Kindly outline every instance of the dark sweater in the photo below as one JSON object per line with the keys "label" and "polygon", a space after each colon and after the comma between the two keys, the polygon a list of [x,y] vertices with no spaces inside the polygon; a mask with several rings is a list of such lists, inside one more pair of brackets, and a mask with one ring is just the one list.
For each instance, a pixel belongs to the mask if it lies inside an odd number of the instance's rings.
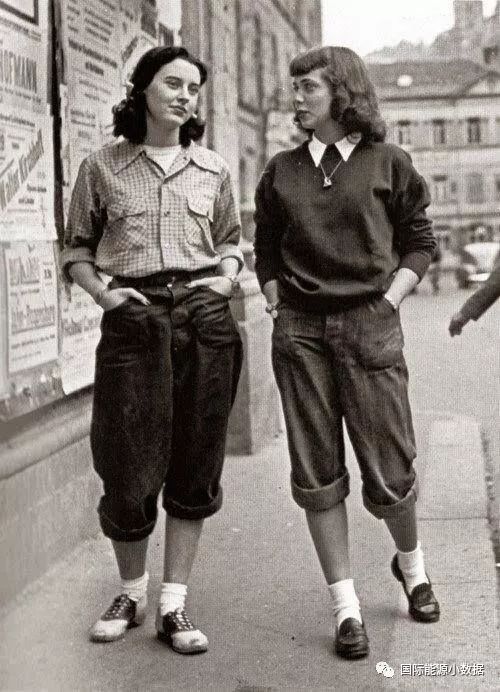
{"label": "dark sweater", "polygon": [[333,310],[368,299],[387,290],[397,269],[406,266],[422,278],[430,262],[436,243],[426,211],[430,199],[425,181],[414,169],[409,155],[397,146],[383,143],[366,143],[360,142],[334,175],[332,187],[324,189],[321,169],[315,167],[306,142],[292,151],[281,152],[272,158],[263,173],[256,192],[255,235],[256,272],[261,287],[270,280],[278,278],[281,297],[303,309],[311,311]]}

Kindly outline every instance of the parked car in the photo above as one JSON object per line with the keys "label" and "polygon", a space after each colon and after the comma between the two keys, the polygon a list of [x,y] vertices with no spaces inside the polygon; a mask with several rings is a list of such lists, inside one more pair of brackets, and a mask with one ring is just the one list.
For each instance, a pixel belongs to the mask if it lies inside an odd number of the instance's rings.
{"label": "parked car", "polygon": [[459,288],[465,288],[475,284],[485,282],[492,270],[496,260],[500,253],[500,242],[478,242],[465,245],[459,252],[459,262],[454,274]]}

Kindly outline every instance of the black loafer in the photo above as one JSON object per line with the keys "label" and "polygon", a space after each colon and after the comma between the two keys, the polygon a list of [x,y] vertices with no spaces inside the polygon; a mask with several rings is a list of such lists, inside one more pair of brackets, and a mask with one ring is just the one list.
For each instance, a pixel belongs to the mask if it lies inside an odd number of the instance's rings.
{"label": "black loafer", "polygon": [[402,585],[409,604],[409,614],[415,620],[421,622],[435,622],[439,620],[440,614],[440,609],[439,604],[433,592],[431,583],[423,583],[419,584],[412,589],[411,594],[407,590],[403,574],[399,566],[396,553],[393,558],[391,564],[391,569],[394,576]]}
{"label": "black loafer", "polygon": [[337,655],[347,659],[359,659],[367,656],[369,652],[368,638],[363,624],[359,622],[356,618],[346,618],[341,624],[337,631],[335,643],[335,651]]}

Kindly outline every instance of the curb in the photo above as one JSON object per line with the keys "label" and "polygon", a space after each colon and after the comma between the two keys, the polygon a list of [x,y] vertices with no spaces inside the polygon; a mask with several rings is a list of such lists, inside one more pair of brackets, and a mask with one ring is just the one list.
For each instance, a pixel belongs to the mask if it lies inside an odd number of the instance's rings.
{"label": "curb", "polygon": [[[498,678],[498,643],[495,636],[495,570],[490,547],[485,475],[485,458],[480,426],[475,418],[431,411],[425,467],[421,474],[421,498],[418,503],[419,525],[431,580],[442,610],[440,621],[431,626],[413,622],[408,615],[406,598],[401,590],[399,594],[400,617],[396,620],[387,660],[399,674],[392,679],[399,689],[426,686],[461,689],[470,688],[495,689]],[[433,680],[424,680],[428,675]]]}

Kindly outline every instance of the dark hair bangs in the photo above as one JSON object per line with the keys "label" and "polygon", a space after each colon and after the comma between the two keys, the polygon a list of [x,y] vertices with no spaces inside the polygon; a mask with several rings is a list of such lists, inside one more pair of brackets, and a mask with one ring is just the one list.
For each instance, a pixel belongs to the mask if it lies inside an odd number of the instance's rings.
{"label": "dark hair bangs", "polygon": [[289,71],[291,76],[301,76],[313,70],[320,68],[326,68],[329,64],[329,60],[328,55],[325,54],[325,49],[320,47],[321,48],[313,48],[307,51],[300,53],[291,61]]}

